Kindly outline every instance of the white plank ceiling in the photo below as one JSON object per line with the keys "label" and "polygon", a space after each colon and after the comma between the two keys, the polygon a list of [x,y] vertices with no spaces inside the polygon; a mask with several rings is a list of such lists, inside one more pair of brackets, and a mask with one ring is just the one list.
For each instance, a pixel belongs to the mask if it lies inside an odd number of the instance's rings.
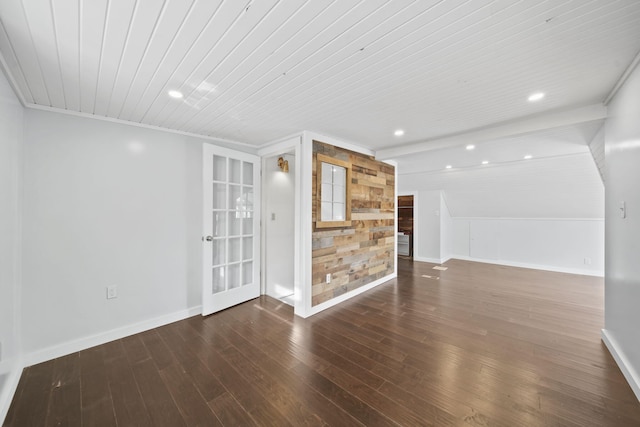
{"label": "white plank ceiling", "polygon": [[[0,5],[0,51],[5,69],[25,104],[103,116],[261,146],[273,140],[306,129],[349,140],[373,149],[381,149],[446,136],[550,111],[601,103],[640,50],[640,1],[634,0],[521,0],[391,0],[191,0],[1,0]],[[542,90],[547,96],[539,103],[526,102],[527,95]],[[184,99],[169,98],[168,90],[181,90]],[[400,127],[407,133],[399,139],[392,134]]]}

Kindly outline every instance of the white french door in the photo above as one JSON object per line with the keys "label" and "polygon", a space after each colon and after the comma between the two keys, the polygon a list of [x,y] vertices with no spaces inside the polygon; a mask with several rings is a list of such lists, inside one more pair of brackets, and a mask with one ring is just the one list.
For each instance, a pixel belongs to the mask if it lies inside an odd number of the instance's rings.
{"label": "white french door", "polygon": [[260,296],[260,258],[259,254],[260,242],[260,157],[203,143],[203,200],[204,204],[203,269],[203,293],[202,314],[207,315]]}

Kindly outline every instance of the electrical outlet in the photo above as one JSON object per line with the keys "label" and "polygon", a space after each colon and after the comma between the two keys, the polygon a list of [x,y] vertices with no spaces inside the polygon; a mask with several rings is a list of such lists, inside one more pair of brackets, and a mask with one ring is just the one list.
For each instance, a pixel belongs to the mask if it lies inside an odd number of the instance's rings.
{"label": "electrical outlet", "polygon": [[107,299],[112,299],[117,298],[117,286],[115,285],[110,285],[112,286],[107,286]]}
{"label": "electrical outlet", "polygon": [[327,284],[331,282],[331,274],[329,273],[327,274],[326,275],[326,282]]}
{"label": "electrical outlet", "polygon": [[584,264],[587,265],[591,265],[592,263],[592,261],[590,257],[585,257],[584,260]]}

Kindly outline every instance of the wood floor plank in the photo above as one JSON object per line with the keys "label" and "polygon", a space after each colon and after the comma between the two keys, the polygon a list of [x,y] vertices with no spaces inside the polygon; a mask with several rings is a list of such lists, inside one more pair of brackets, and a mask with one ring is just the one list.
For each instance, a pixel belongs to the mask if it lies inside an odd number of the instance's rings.
{"label": "wood floor plank", "polygon": [[11,407],[5,421],[5,425],[14,427],[44,425],[47,415],[51,390],[51,386],[55,361],[52,360],[26,368],[19,384],[19,400],[14,399]]}
{"label": "wood floor plank", "polygon": [[81,425],[81,386],[80,357],[79,353],[73,353],[69,355],[55,359],[54,364],[52,378],[52,387],[46,423],[47,426],[77,426]]}
{"label": "wood floor plank", "polygon": [[[294,316],[292,308],[266,295],[206,317],[197,316],[25,369],[3,426],[79,425],[83,426],[278,425],[358,426],[381,425],[488,426],[574,426],[623,427],[640,425],[640,404],[599,336],[603,323],[603,280],[599,278],[451,260],[446,271],[432,271],[433,264],[400,259],[397,278],[308,319]],[[438,281],[422,275],[438,276]]]}
{"label": "wood floor plank", "polygon": [[109,387],[104,361],[104,346],[98,346],[80,352],[81,380],[81,413],[83,425],[102,426],[112,426],[116,424],[113,408],[113,404]]}
{"label": "wood floor plank", "polygon": [[187,426],[171,395],[167,389],[152,359],[148,358],[133,365],[132,367],[135,378],[152,422],[152,426],[165,426],[170,427]]}
{"label": "wood floor plank", "polygon": [[208,402],[225,393],[226,389],[220,382],[193,352],[189,346],[194,344],[194,342],[186,342],[175,327],[167,327],[158,332],[167,344],[183,371],[190,379],[203,397]]}
{"label": "wood floor plank", "polygon": [[229,426],[246,426],[259,425],[229,393],[224,393],[209,402],[209,405],[220,421],[222,425]]}
{"label": "wood floor plank", "polygon": [[222,425],[203,397],[198,391],[194,384],[181,368],[176,364],[171,364],[160,371],[160,375],[173,398],[187,426],[218,426]]}
{"label": "wood floor plank", "polygon": [[112,400],[114,413],[118,425],[152,426],[152,421],[137,384],[132,368],[126,355],[122,340],[117,340],[104,345],[105,353],[105,367]]}

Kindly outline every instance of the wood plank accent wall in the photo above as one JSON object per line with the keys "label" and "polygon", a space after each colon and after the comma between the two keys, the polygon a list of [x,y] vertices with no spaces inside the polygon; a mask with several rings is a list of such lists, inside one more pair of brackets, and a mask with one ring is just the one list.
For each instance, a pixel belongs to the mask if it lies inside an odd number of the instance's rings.
{"label": "wood plank accent wall", "polygon": [[[313,186],[312,283],[312,307],[393,273],[395,252],[394,247],[394,235],[396,231],[394,220],[395,198],[395,168],[372,157],[320,142],[313,141]],[[351,227],[316,228],[317,202],[317,176],[316,163],[318,153],[337,159],[352,163],[351,190]],[[331,283],[325,283],[326,276],[329,272],[332,276]]]}

